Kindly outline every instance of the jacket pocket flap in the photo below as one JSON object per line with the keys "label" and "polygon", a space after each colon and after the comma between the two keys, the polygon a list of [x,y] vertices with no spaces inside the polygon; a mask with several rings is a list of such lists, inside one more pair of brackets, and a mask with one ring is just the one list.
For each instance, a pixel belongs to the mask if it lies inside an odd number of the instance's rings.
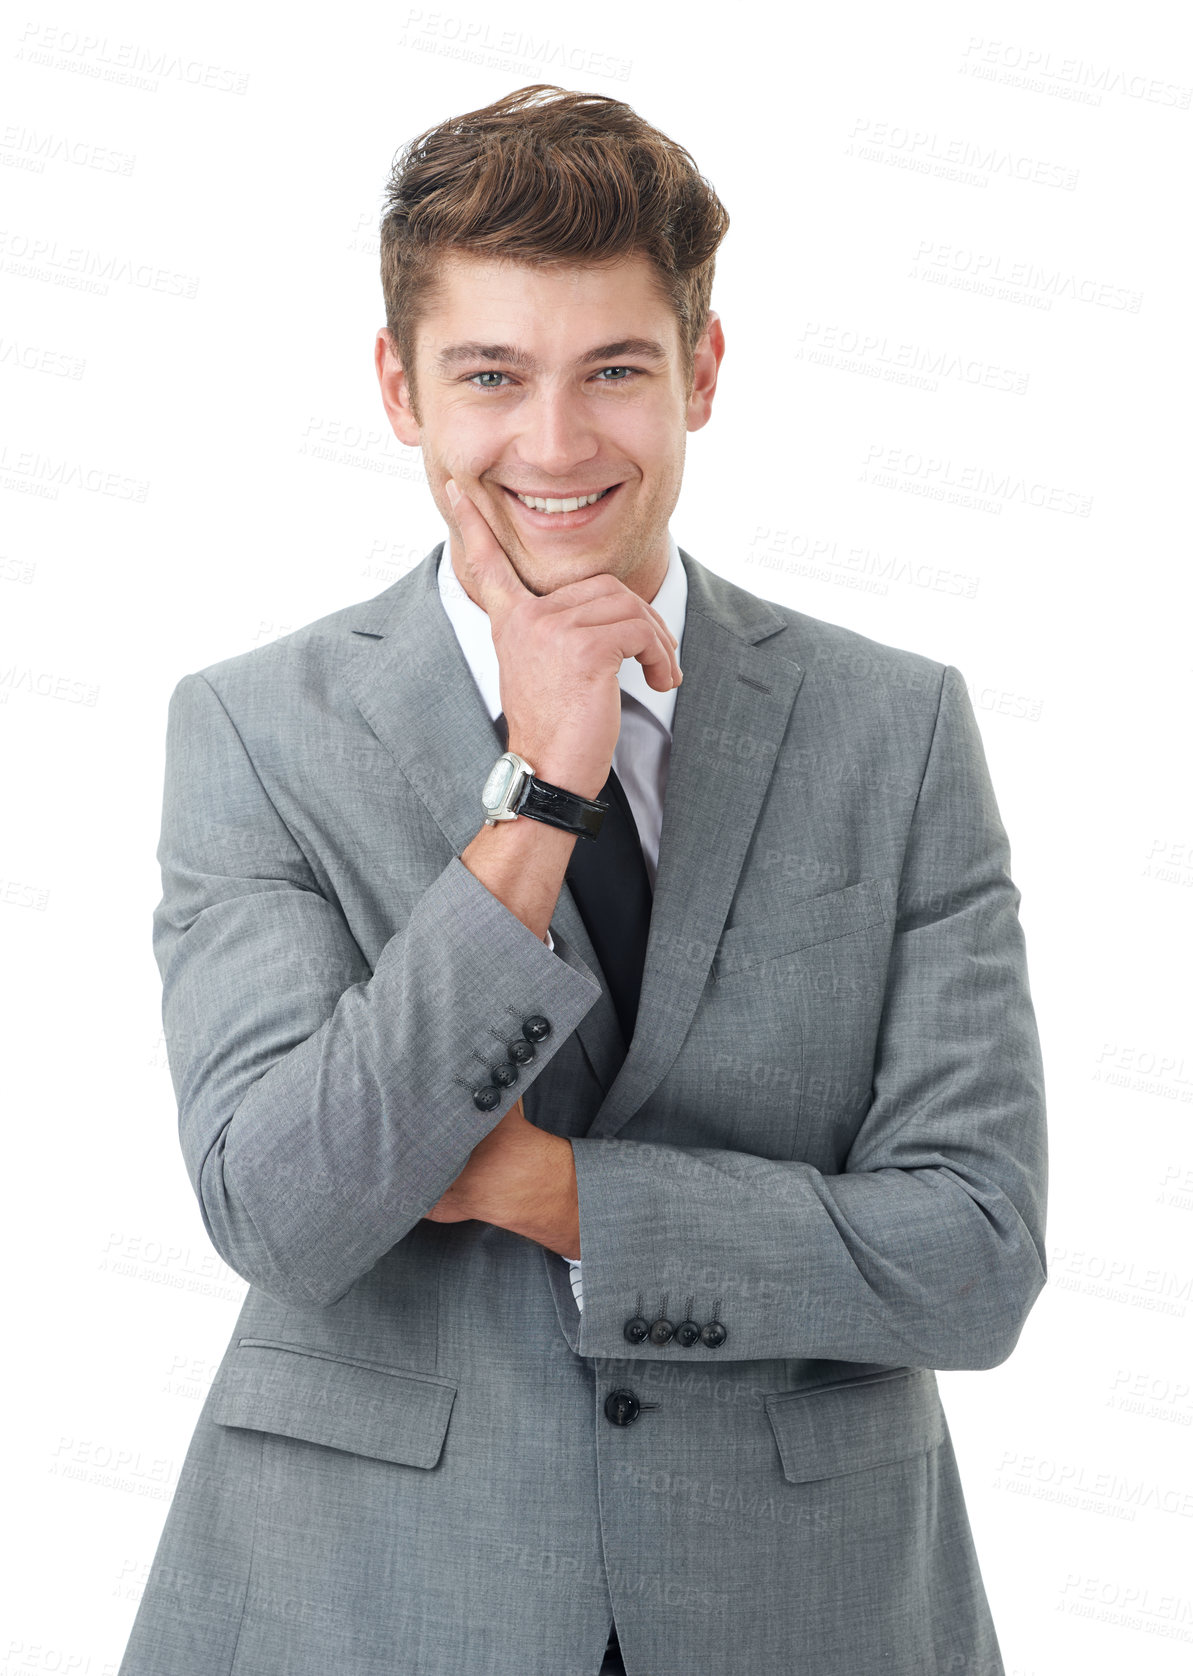
{"label": "jacket pocket flap", "polygon": [[356,1360],[281,1341],[240,1338],[218,1373],[210,1394],[210,1416],[220,1424],[276,1433],[357,1454],[425,1468],[434,1467],[440,1456],[457,1388],[455,1384],[423,1373]]}
{"label": "jacket pocket flap", "polygon": [[846,887],[796,903],[777,905],[771,918],[732,925],[724,931],[715,953],[714,976],[719,978],[764,961],[841,938],[885,920],[892,914],[893,889],[889,880],[878,878],[859,881]]}
{"label": "jacket pocket flap", "polygon": [[792,1482],[817,1480],[871,1468],[925,1452],[945,1440],[945,1419],[932,1370],[907,1368],[879,1372],[835,1384],[766,1396],[765,1405],[775,1434],[785,1478]]}

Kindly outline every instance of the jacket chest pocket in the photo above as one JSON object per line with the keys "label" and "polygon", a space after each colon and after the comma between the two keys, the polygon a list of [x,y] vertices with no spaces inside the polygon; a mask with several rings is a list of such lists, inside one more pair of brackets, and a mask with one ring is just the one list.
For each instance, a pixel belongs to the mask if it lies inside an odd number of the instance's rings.
{"label": "jacket chest pocket", "polygon": [[216,1377],[210,1396],[210,1415],[217,1423],[299,1439],[357,1455],[423,1468],[433,1468],[439,1461],[457,1389],[456,1383],[419,1372],[340,1356],[302,1345],[245,1337],[238,1340]]}
{"label": "jacket chest pocket", "polygon": [[873,926],[877,926],[892,917],[894,882],[882,879],[867,879],[801,902],[776,904],[773,914],[732,925],[723,932],[714,957],[711,976],[718,984],[740,972],[755,971],[788,955],[830,944]]}

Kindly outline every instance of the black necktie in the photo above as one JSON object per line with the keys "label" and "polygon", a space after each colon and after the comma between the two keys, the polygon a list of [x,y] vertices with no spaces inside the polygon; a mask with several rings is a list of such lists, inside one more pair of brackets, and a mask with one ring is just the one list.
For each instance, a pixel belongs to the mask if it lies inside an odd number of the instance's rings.
{"label": "black necktie", "polygon": [[613,769],[598,797],[609,805],[596,840],[577,838],[565,875],[606,979],[627,1047],[634,1034],[652,905],[652,893],[638,832],[624,791]]}
{"label": "black necktie", "polygon": [[[603,972],[628,1047],[635,1029],[653,897],[639,835],[623,787],[612,769],[598,797],[609,805],[596,840],[577,836],[565,876]],[[506,749],[505,717],[500,714],[495,725]]]}

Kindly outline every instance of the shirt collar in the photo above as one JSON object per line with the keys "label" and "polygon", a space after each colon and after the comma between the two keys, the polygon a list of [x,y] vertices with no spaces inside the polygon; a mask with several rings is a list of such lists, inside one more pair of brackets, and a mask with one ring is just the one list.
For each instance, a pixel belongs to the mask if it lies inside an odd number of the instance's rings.
{"label": "shirt collar", "polygon": [[[450,555],[450,543],[445,541],[437,572],[440,599],[492,720],[501,713],[499,666],[487,613],[466,594],[456,578]],[[682,666],[682,646],[688,586],[687,577],[675,539],[669,534],[669,565],[657,593],[650,602],[680,643],[676,653]],[[647,683],[641,663],[635,658],[626,658],[621,665],[618,676],[622,690],[647,708],[670,735],[678,689],[658,692]]]}

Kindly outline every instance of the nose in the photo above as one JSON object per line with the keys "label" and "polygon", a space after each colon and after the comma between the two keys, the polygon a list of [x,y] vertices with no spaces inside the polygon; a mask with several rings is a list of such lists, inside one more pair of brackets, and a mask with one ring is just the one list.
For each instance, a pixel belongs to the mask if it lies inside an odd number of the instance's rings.
{"label": "nose", "polygon": [[520,464],[536,483],[544,476],[564,480],[580,476],[580,468],[600,454],[600,441],[590,403],[578,392],[563,385],[544,384],[519,405],[515,452]]}

